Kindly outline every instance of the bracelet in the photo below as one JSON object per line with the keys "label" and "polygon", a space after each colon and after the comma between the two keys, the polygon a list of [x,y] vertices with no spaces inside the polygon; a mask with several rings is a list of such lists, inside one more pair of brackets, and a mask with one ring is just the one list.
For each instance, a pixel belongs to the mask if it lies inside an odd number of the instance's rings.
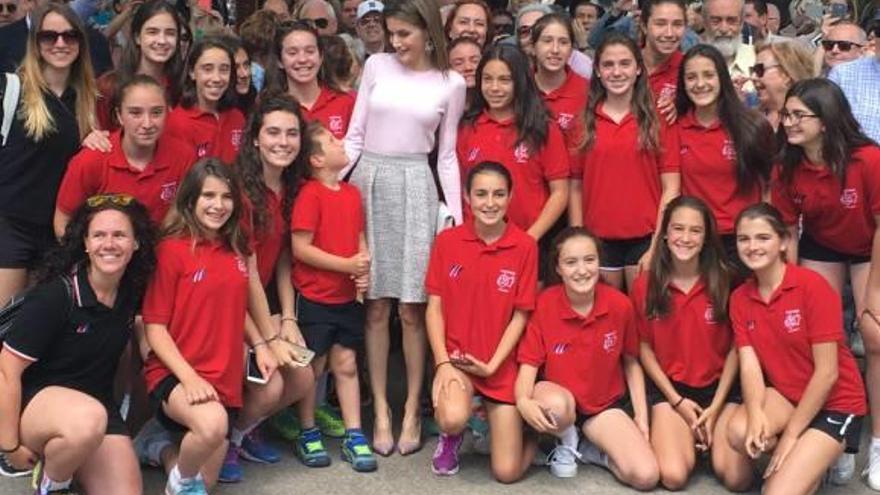
{"label": "bracelet", "polygon": [[447,361],[443,361],[435,365],[434,370],[435,374],[440,367],[447,364],[451,365],[452,364],[450,360],[445,360]]}
{"label": "bracelet", "polygon": [[10,454],[16,452],[21,446],[21,442],[17,443],[15,447],[11,449],[5,449],[1,447],[0,448],[0,453],[5,454]]}
{"label": "bracelet", "polygon": [[270,338],[265,340],[266,343],[270,343],[275,341],[281,339],[280,333]]}
{"label": "bracelet", "polygon": [[282,317],[281,320],[282,322],[286,321],[290,321],[295,322],[297,321],[296,317],[290,316],[286,317]]}
{"label": "bracelet", "polygon": [[256,343],[251,346],[252,349],[256,349],[258,347],[263,345],[267,345],[267,341],[265,340],[263,340]]}
{"label": "bracelet", "polygon": [[685,399],[684,395],[683,397],[682,395],[678,401],[677,401],[673,407],[675,409],[677,409],[682,403]]}

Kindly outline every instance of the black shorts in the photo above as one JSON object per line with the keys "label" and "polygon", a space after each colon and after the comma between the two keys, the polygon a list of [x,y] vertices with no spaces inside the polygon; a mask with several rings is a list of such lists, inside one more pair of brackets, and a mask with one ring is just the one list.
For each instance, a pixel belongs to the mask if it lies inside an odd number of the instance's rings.
{"label": "black shorts", "polygon": [[802,234],[798,246],[798,256],[803,259],[821,262],[833,262],[855,264],[867,263],[870,262],[870,256],[845,254],[820,244],[806,234]]}
{"label": "black shorts", "polygon": [[[166,403],[172,392],[180,383],[179,379],[175,375],[171,374],[161,380],[159,383],[149,395],[152,407],[155,409],[155,416],[158,422],[168,431],[174,433],[184,433],[190,430],[186,426],[179,423],[174,420],[166,414],[162,405]],[[232,432],[232,426],[237,416],[238,410],[226,407],[229,424],[228,431]]]}
{"label": "black shorts", "polygon": [[335,343],[350,349],[357,349],[362,343],[364,339],[365,313],[364,305],[356,301],[340,304],[325,304],[311,301],[297,293],[296,306],[298,323],[308,348],[314,351],[317,356],[324,356]]}
{"label": "black shorts", "polygon": [[[120,411],[120,407],[111,397],[99,397],[84,391],[79,391],[90,396],[103,405],[106,411],[107,417],[107,423],[105,431],[105,435],[118,435],[131,436],[125,421],[122,417]],[[31,400],[41,391],[46,387],[29,389],[25,388],[22,391],[22,400],[20,410],[23,412]]]}
{"label": "black shorts", "polygon": [[575,424],[578,430],[582,430],[585,422],[590,419],[606,411],[614,409],[621,409],[625,414],[631,418],[634,417],[634,411],[628,391],[623,394],[622,396],[601,412],[593,414],[585,414],[579,411],[577,413]]}
{"label": "black shorts", "polygon": [[[672,381],[673,385],[679,394],[695,402],[702,408],[706,408],[712,403],[718,386],[718,381],[704,387],[692,387],[682,383]],[[646,392],[648,405],[653,406],[660,403],[669,402],[652,380],[646,378]],[[742,403],[741,390],[737,381],[732,386],[725,400],[725,403]]]}
{"label": "black shorts", "polygon": [[825,410],[820,410],[809,425],[809,428],[815,429],[827,434],[837,441],[843,441],[845,445],[845,452],[854,454],[858,452],[860,439],[863,416],[857,416],[853,414],[843,413]]}
{"label": "black shorts", "polygon": [[651,244],[652,236],[648,235],[643,237],[631,239],[601,239],[602,245],[602,253],[601,268],[605,270],[620,270],[627,266],[636,266],[641,258],[648,250]]}
{"label": "black shorts", "polygon": [[32,269],[40,263],[46,251],[55,246],[56,242],[51,225],[41,225],[10,217],[0,216],[0,268],[19,268]]}

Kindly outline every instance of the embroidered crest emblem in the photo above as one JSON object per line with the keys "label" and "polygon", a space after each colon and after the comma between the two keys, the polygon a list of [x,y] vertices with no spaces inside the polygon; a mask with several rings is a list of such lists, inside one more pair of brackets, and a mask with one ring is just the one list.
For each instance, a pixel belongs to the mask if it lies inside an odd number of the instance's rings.
{"label": "embroidered crest emblem", "polygon": [[509,270],[501,269],[496,280],[496,284],[499,292],[508,293],[514,285],[516,280],[516,272]]}
{"label": "embroidered crest emblem", "polygon": [[801,320],[801,314],[800,309],[793,309],[791,310],[786,310],[784,314],[784,318],[783,323],[789,334],[796,332],[800,330]]}
{"label": "embroidered crest emblem", "polygon": [[858,201],[858,194],[855,188],[847,188],[842,191],[840,199],[841,204],[847,209],[852,209],[856,208]]}
{"label": "embroidered crest emblem", "polygon": [[617,343],[617,332],[613,330],[604,334],[603,343],[603,349],[606,353],[610,353],[613,350]]}

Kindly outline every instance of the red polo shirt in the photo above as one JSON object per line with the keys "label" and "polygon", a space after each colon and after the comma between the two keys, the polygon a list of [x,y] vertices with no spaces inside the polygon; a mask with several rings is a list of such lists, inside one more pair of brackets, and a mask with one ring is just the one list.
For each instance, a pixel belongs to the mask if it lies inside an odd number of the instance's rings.
{"label": "red polo shirt", "polygon": [[583,200],[583,224],[603,239],[632,239],[651,235],[655,229],[661,192],[660,173],[680,173],[677,136],[661,123],[660,142],[661,150],[659,155],[641,149],[638,142],[638,124],[632,114],[628,114],[618,124],[605,114],[601,104],[596,108],[595,143],[572,168],[572,177],[582,180]]}
{"label": "red polo shirt", "polygon": [[647,302],[648,276],[644,273],[636,279],[631,294],[636,312],[636,318],[640,340],[650,345],[663,371],[669,379],[693,387],[705,387],[719,380],[727,356],[733,346],[733,332],[728,324],[716,322],[713,313],[713,305],[704,280],[700,280],[686,293],[672,283],[668,285],[669,303],[669,313],[662,318],[648,319],[646,315]]}
{"label": "red polo shirt", "polygon": [[675,51],[665,62],[656,68],[649,76],[649,85],[656,103],[662,98],[671,98],[674,102],[677,86],[679,70],[683,59],[683,54],[679,51]]}
{"label": "red polo shirt", "polygon": [[[328,253],[346,258],[356,255],[359,251],[360,234],[364,231],[364,217],[360,193],[356,187],[346,182],[339,182],[339,190],[333,190],[316,180],[309,180],[301,188],[296,198],[291,219],[291,231],[308,231],[313,233],[312,245]],[[293,267],[292,276],[293,286],[309,300],[325,304],[339,304],[351,302],[356,298],[355,284],[348,273],[336,272],[316,268],[298,260]]]}
{"label": "red polo shirt", "polygon": [[638,359],[638,341],[632,304],[625,295],[602,283],[597,283],[593,307],[588,315],[581,315],[572,308],[562,284],[551,286],[542,292],[518,350],[518,362],[543,368],[543,378],[567,388],[575,398],[578,412],[590,415],[598,414],[620,399],[627,392],[623,365],[623,354]]}
{"label": "red polo shirt", "polygon": [[[486,111],[476,118],[474,125],[464,124],[459,129],[457,143],[457,152],[463,182],[471,168],[483,161],[493,161],[501,163],[511,173],[513,180],[513,196],[507,213],[509,220],[523,230],[528,230],[537,219],[542,211],[549,196],[549,181],[569,178],[570,172],[568,154],[561,131],[554,122],[548,122],[547,140],[542,148],[536,153],[532,152],[525,143],[515,146],[517,132],[516,125],[513,119],[498,121],[493,118]],[[471,214],[467,210],[466,218]]]}
{"label": "red polo shirt", "polygon": [[[217,242],[200,242],[194,246],[192,238],[166,238],[157,245],[157,265],[147,289],[142,310],[144,323],[164,324],[181,355],[200,377],[209,382],[219,394],[222,405],[229,407],[241,407],[244,346],[244,325],[247,308],[248,274],[246,261]],[[144,365],[144,373],[148,388],[151,392],[171,371],[151,352]]]}
{"label": "red polo shirt", "polygon": [[756,186],[752,191],[743,193],[739,190],[737,182],[737,154],[735,146],[727,131],[718,120],[707,128],[699,123],[692,111],[679,117],[675,126],[680,144],[680,154],[682,194],[697,197],[706,202],[715,216],[720,234],[733,234],[735,220],[740,211],[761,200],[760,187]]}
{"label": "red polo shirt", "polygon": [[[485,362],[491,360],[515,310],[531,311],[535,306],[537,287],[537,245],[533,239],[513,224],[508,224],[504,233],[496,242],[488,245],[476,235],[472,221],[466,221],[463,225],[443,231],[435,240],[426,277],[426,293],[441,297],[447,351],[452,352],[468,353]],[[514,387],[517,372],[514,351],[503,362],[494,375],[488,378],[470,377],[476,390],[493,400],[509,403],[515,402]]]}
{"label": "red polo shirt", "polygon": [[854,358],[845,342],[842,324],[841,298],[820,275],[808,269],[787,263],[782,283],[771,296],[769,302],[764,302],[759,294],[756,279],[752,276],[731,295],[730,312],[737,347],[752,347],[756,353],[769,384],[795,405],[799,402],[814,372],[812,346],[819,343],[836,342],[837,346],[839,376],[822,409],[849,414],[866,415],[867,409],[864,385]]}
{"label": "red polo shirt", "polygon": [[153,159],[143,170],[137,170],[130,165],[123,151],[120,130],[110,135],[111,152],[103,152],[84,148],[71,159],[58,193],[56,207],[64,213],[70,215],[89,197],[96,194],[119,193],[131,195],[145,206],[153,223],[160,224],[174,200],[179,183],[196,159],[193,149],[184,142],[165,131],[157,142]]}
{"label": "red polo shirt", "polygon": [[353,93],[344,93],[333,90],[325,86],[321,86],[318,98],[310,109],[301,105],[303,116],[307,121],[318,121],[338,139],[343,139],[347,131],[355,103],[355,97]]}
{"label": "red polo shirt", "polygon": [[253,205],[246,195],[243,195],[244,212],[242,216],[242,225],[251,241],[251,249],[256,256],[258,270],[261,282],[264,286],[270,282],[274,274],[277,263],[283,249],[290,239],[282,212],[282,199],[274,191],[267,189],[265,195],[266,217],[266,225],[261,229],[256,229]]}
{"label": "red polo shirt", "polygon": [[168,115],[165,132],[179,137],[190,144],[196,151],[197,158],[215,157],[228,164],[233,163],[239,151],[245,123],[245,117],[237,108],[231,108],[223,111],[216,115],[210,112],[203,111],[196,105],[189,108],[181,106],[175,107]]}
{"label": "red polo shirt", "polygon": [[569,151],[569,159],[572,164],[577,157],[578,150],[583,134],[583,116],[587,105],[589,89],[589,81],[573,72],[570,68],[566,66],[566,78],[562,86],[548,93],[540,93],[547,107],[563,134],[566,146]]}
{"label": "red polo shirt", "polygon": [[772,201],[782,213],[786,222],[792,226],[796,223],[799,215],[803,215],[803,232],[821,245],[845,254],[865,256],[871,255],[873,239],[876,227],[875,216],[880,214],[880,146],[870,145],[855,150],[846,169],[844,188],[828,167],[815,165],[805,160],[795,171],[790,185],[778,179],[773,180]]}

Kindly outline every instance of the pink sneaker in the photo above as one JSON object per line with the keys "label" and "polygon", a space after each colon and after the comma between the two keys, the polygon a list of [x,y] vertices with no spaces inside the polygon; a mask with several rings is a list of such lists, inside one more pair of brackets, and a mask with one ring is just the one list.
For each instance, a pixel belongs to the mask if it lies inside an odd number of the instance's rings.
{"label": "pink sneaker", "polygon": [[451,476],[456,474],[459,470],[459,465],[458,452],[463,440],[463,434],[453,435],[441,434],[432,459],[432,471],[435,475],[444,476]]}

